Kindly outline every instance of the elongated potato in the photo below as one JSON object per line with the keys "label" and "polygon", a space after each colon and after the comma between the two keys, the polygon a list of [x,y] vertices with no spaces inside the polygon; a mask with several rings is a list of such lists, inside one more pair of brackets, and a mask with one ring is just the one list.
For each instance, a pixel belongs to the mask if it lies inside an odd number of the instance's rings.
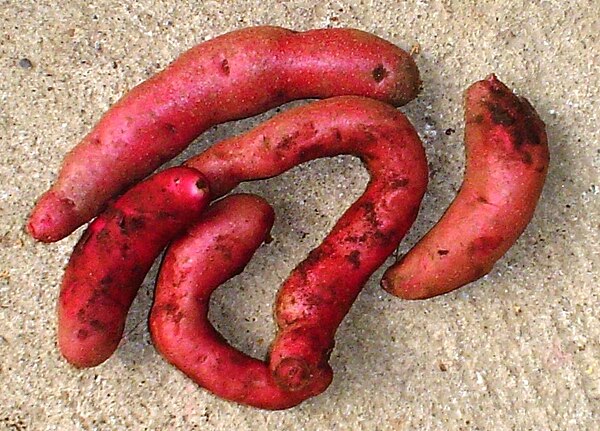
{"label": "elongated potato", "polygon": [[113,203],[105,212],[92,222],[74,249],[66,269],[61,288],[58,309],[58,335],[60,352],[72,364],[78,367],[90,367],[102,363],[114,352],[121,338],[128,310],[145,276],[156,258],[169,241],[196,219],[208,203],[209,195],[204,177],[198,172],[189,168],[180,167],[169,169],[155,175],[135,186]]}
{"label": "elongated potato", "polygon": [[156,286],[155,298],[150,319],[150,328],[154,344],[159,352],[170,362],[201,386],[221,397],[231,401],[266,409],[283,409],[291,407],[321,392],[329,385],[331,375],[325,375],[314,381],[313,385],[301,391],[287,392],[278,387],[272,376],[267,363],[244,354],[229,345],[210,323],[207,316],[211,294],[219,285],[242,271],[258,247],[267,237],[274,220],[273,210],[262,198],[250,195],[231,195],[212,205],[199,221],[190,228],[169,247],[164,257]]}
{"label": "elongated potato", "polygon": [[389,105],[371,99],[349,96],[328,99],[284,112],[247,133],[218,143],[185,163],[205,174],[214,197],[226,194],[241,182],[274,176],[308,160],[342,154],[351,154],[360,157],[371,176],[369,184],[361,197],[344,213],[331,232],[290,275],[279,292],[275,308],[279,332],[272,346],[269,364],[278,385],[286,391],[304,390],[333,373],[327,362],[334,343],[335,331],[366,281],[393,251],[414,221],[427,184],[427,166],[423,148],[416,132],[404,115]]}
{"label": "elongated potato", "polygon": [[454,290],[485,275],[516,241],[532,218],[545,181],[549,162],[548,144],[544,124],[528,101],[515,95],[493,75],[472,85],[466,92],[465,105],[465,119],[466,170],[463,183],[457,196],[439,222],[398,263],[387,270],[382,281],[383,289],[406,300],[428,298]]}
{"label": "elongated potato", "polygon": [[392,44],[371,34],[351,29],[324,29],[298,33],[278,27],[255,27],[232,32],[196,46],[182,55],[166,69],[133,89],[106,113],[95,127],[65,158],[56,183],[39,200],[32,213],[27,227],[30,234],[39,241],[57,241],[97,215],[110,199],[149,174],[162,164],[178,154],[203,132],[217,124],[254,115],[294,99],[323,98],[340,95],[362,95],[397,105],[405,104],[416,96],[420,83],[417,67],[411,57],[404,51]]}

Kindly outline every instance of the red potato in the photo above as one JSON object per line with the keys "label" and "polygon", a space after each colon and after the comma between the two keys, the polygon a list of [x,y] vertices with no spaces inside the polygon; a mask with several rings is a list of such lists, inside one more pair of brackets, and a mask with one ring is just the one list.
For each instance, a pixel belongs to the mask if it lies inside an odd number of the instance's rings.
{"label": "red potato", "polygon": [[243,135],[220,142],[185,163],[201,172],[208,178],[213,197],[226,194],[241,182],[271,177],[309,160],[343,154],[350,154],[360,157],[371,176],[369,184],[361,197],[346,211],[326,238],[291,274],[278,294],[275,311],[279,331],[271,351],[270,366],[279,387],[287,391],[303,390],[331,378],[332,371],[327,362],[333,345],[336,329],[348,311],[365,282],[395,249],[415,219],[427,184],[427,165],[423,148],[416,132],[404,115],[389,105],[371,99],[349,96],[328,99],[284,112]]}
{"label": "red potato", "polygon": [[260,244],[266,239],[274,221],[273,209],[260,197],[249,195],[232,195],[212,205],[200,220],[169,246],[162,263],[156,287],[154,304],[150,318],[150,328],[153,341],[158,351],[170,362],[201,386],[215,394],[228,400],[264,409],[283,409],[291,407],[321,392],[329,385],[331,376],[324,376],[302,391],[288,392],[281,389],[276,385],[267,363],[248,356],[231,347],[208,321],[208,310],[211,294],[217,287],[243,270]]}
{"label": "red potato", "polygon": [[200,44],[183,54],[165,70],[130,91],[106,113],[93,129],[65,158],[56,183],[38,200],[27,225],[29,233],[38,240],[48,242],[60,240],[101,212],[110,199],[149,174],[182,151],[197,137],[212,126],[228,121],[255,115],[294,99],[311,98],[325,98],[340,95],[361,95],[381,100],[394,105],[403,105],[416,96],[420,85],[418,69],[409,54],[394,45],[369,33],[350,29],[323,29],[298,33],[278,27],[255,27],[232,32]]}
{"label": "red potato", "polygon": [[475,280],[490,272],[494,265],[517,240],[533,216],[548,171],[549,155],[545,126],[527,100],[514,94],[492,74],[487,78],[472,85],[466,92],[465,105],[465,119],[466,170],[463,184],[457,196],[439,222],[398,263],[387,270],[382,281],[385,290],[404,299],[422,299],[446,293]]}
{"label": "red potato", "polygon": [[121,338],[128,310],[145,276],[156,258],[168,242],[196,219],[210,200],[205,178],[198,172],[189,168],[179,167],[169,169],[153,176],[135,186],[109,206],[105,212],[92,222],[76,246],[67,266],[62,283],[58,308],[58,335],[60,351],[69,362],[78,367],[90,367],[102,363],[114,352]]}

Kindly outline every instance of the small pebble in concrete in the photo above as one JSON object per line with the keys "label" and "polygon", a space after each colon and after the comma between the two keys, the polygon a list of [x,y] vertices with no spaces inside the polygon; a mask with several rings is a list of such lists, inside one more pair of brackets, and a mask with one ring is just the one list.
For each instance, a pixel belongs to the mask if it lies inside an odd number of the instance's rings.
{"label": "small pebble in concrete", "polygon": [[33,65],[31,61],[27,58],[23,58],[19,60],[18,64],[21,68],[25,69],[29,69],[33,67]]}

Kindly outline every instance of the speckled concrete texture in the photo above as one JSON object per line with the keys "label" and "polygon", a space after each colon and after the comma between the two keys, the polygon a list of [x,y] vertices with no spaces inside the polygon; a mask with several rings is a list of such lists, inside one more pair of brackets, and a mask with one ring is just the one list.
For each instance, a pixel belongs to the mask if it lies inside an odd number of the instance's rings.
{"label": "speckled concrete texture", "polygon": [[[596,1],[362,1],[342,2],[265,0],[184,2],[145,0],[136,2],[71,0],[66,2],[0,0],[0,430],[351,430],[595,430],[600,422],[599,220],[600,160],[598,101],[600,97],[600,2]],[[225,402],[200,389],[161,359],[151,345],[146,324],[156,267],[147,279],[130,313],[125,338],[116,355],[100,367],[77,371],[60,358],[56,346],[55,304],[63,268],[80,232],[54,245],[37,244],[22,229],[34,201],[54,180],[63,156],[125,91],[168,64],[178,54],[197,43],[233,29],[260,24],[280,25],[300,30],[318,27],[354,27],[375,33],[403,47],[421,46],[417,59],[425,86],[418,100],[403,108],[420,132],[430,161],[430,187],[417,223],[399,250],[404,253],[440,216],[460,185],[463,161],[461,92],[471,83],[493,72],[533,103],[548,126],[552,160],[546,186],[534,219],[518,242],[487,277],[459,291],[428,301],[406,302],[388,295],[378,286],[381,270],[370,280],[338,332],[332,364],[337,376],[325,394],[285,412],[265,412]],[[243,187],[267,198],[278,211],[273,243],[261,248],[246,271],[216,292],[210,317],[234,346],[256,356],[264,355],[275,330],[270,313],[276,289],[289,272],[324,236],[365,185],[368,177],[355,158],[343,157],[306,164],[278,178]],[[224,137],[247,129],[271,114],[218,127],[201,136],[178,162]]]}

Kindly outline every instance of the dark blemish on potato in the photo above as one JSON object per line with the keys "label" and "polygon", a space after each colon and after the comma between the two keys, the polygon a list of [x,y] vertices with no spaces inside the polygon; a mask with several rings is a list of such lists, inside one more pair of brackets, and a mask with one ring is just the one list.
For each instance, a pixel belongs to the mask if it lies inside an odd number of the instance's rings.
{"label": "dark blemish on potato", "polygon": [[534,117],[530,116],[526,116],[525,125],[522,135],[521,139],[526,141],[526,143],[535,146],[542,145],[542,137],[544,134],[544,126],[537,116]]}
{"label": "dark blemish on potato", "polygon": [[381,63],[380,65],[373,69],[372,74],[374,80],[378,83],[382,81],[389,73],[384,67]]}
{"label": "dark blemish on potato", "polygon": [[160,307],[161,311],[165,312],[168,318],[172,321],[176,323],[179,323],[184,316],[183,312],[179,311],[179,309],[176,304],[172,303],[166,303],[168,304],[164,304]]}
{"label": "dark blemish on potato", "polygon": [[140,277],[144,278],[148,270],[149,269],[144,266],[139,264],[140,263],[135,263],[131,269],[132,276],[135,277]]}
{"label": "dark blemish on potato", "polygon": [[529,152],[525,151],[521,151],[521,159],[525,165],[530,165],[533,163],[533,159],[531,154]]}
{"label": "dark blemish on potato", "polygon": [[[195,184],[196,186],[199,190],[203,190],[208,188],[208,185],[204,179],[198,179]],[[162,213],[166,213],[166,217],[163,218],[171,218],[175,217],[170,213],[168,212],[164,212]]]}
{"label": "dark blemish on potato", "polygon": [[536,125],[534,126],[526,128],[527,143],[531,145],[536,146],[541,145],[542,141],[541,137],[543,133],[543,129],[538,126],[540,125]]}
{"label": "dark blemish on potato", "polygon": [[266,136],[263,136],[262,139],[262,145],[267,149],[269,149],[271,145],[270,139]]}
{"label": "dark blemish on potato", "polygon": [[321,248],[316,248],[309,253],[307,257],[302,263],[303,264],[309,266],[311,266],[319,262],[325,255],[325,251]]}
{"label": "dark blemish on potato", "polygon": [[402,188],[406,187],[409,183],[409,181],[407,178],[404,178],[400,179],[396,179],[392,180],[390,184],[392,188],[396,189],[398,188]]}
{"label": "dark blemish on potato", "polygon": [[105,324],[100,321],[96,319],[93,319],[89,321],[90,326],[97,331],[101,332],[105,330],[106,328]]}
{"label": "dark blemish on potato", "polygon": [[353,250],[350,254],[346,256],[346,258],[352,265],[355,269],[361,268],[360,267],[360,252],[357,250]]}
{"label": "dark blemish on potato", "polygon": [[305,129],[309,130],[308,131],[307,134],[312,135],[314,135],[313,136],[318,134],[318,131],[314,123],[314,122],[311,121],[307,123]]}
{"label": "dark blemish on potato", "polygon": [[100,231],[95,234],[95,240],[99,243],[104,243],[111,242],[114,240],[115,236],[111,231],[110,226],[106,225]]}
{"label": "dark blemish on potato", "polygon": [[123,242],[120,247],[120,252],[123,258],[127,258],[131,249],[131,247],[127,242]]}
{"label": "dark blemish on potato", "polygon": [[113,275],[109,275],[111,274],[104,276],[100,281],[101,286],[107,286],[113,283],[114,282],[114,278]]}
{"label": "dark blemish on potato", "polygon": [[488,108],[490,112],[492,122],[499,125],[509,126],[517,122],[513,115],[505,108],[499,104],[495,103],[489,103]]}
{"label": "dark blemish on potato", "polygon": [[223,59],[221,63],[221,69],[224,74],[228,76],[230,73],[230,67],[227,59]]}
{"label": "dark blemish on potato", "polygon": [[295,131],[295,133],[287,135],[280,140],[276,145],[276,149],[278,150],[285,151],[289,149],[294,143],[295,139],[298,137],[299,133]]}
{"label": "dark blemish on potato", "polygon": [[166,130],[171,134],[175,134],[177,130],[177,129],[173,124],[167,123],[165,125]]}
{"label": "dark blemish on potato", "polygon": [[170,302],[163,304],[160,306],[160,310],[164,312],[168,315],[170,315],[174,313],[177,309],[177,307],[174,303]]}
{"label": "dark blemish on potato", "polygon": [[368,239],[368,235],[367,233],[363,233],[361,236],[351,235],[345,238],[346,243],[347,242],[354,243],[363,243]]}
{"label": "dark blemish on potato", "polygon": [[473,254],[481,254],[486,255],[490,254],[496,250],[502,243],[502,238],[498,237],[483,236],[473,240],[469,246],[469,251]]}
{"label": "dark blemish on potato", "polygon": [[370,144],[376,141],[377,139],[371,128],[367,125],[362,124],[360,125],[359,126],[360,130],[364,133],[365,137],[366,144]]}
{"label": "dark blemish on potato", "polygon": [[520,96],[518,98],[521,103],[521,104],[526,111],[529,111],[529,113],[533,113],[535,116],[535,112],[536,112],[533,106],[529,101],[527,98]]}
{"label": "dark blemish on potato", "polygon": [[218,235],[215,239],[215,244],[214,249],[226,260],[230,262],[234,259],[231,251],[231,245],[227,243],[227,238],[222,235]]}
{"label": "dark blemish on potato", "polygon": [[371,201],[367,201],[363,203],[362,203],[361,207],[365,210],[366,213],[372,213],[374,210],[375,206],[373,202]]}
{"label": "dark blemish on potato", "polygon": [[129,217],[125,216],[118,223],[119,227],[124,234],[129,234],[137,231],[145,227],[146,223],[144,219],[140,217],[134,217],[136,216]]}
{"label": "dark blemish on potato", "polygon": [[543,173],[546,169],[547,168],[543,165],[538,167],[534,170],[538,173]]}
{"label": "dark blemish on potato", "polygon": [[445,249],[438,249],[437,252],[438,255],[443,256],[447,255],[449,254],[449,250]]}
{"label": "dark blemish on potato", "polygon": [[80,340],[84,340],[89,337],[89,332],[85,329],[79,329],[76,334],[76,337]]}
{"label": "dark blemish on potato", "polygon": [[310,146],[299,151],[297,159],[297,163],[303,163],[307,161],[316,159],[325,156],[327,153],[327,146],[322,144],[315,144]]}
{"label": "dark blemish on potato", "polygon": [[544,125],[535,112],[522,104],[519,107],[519,115],[524,118],[519,127],[516,128],[513,134],[514,146],[518,149],[524,145],[529,145],[536,146],[542,144],[542,137],[544,134]]}
{"label": "dark blemish on potato", "polygon": [[201,364],[205,363],[208,359],[208,356],[205,354],[200,354],[196,356],[194,360],[197,364]]}
{"label": "dark blemish on potato", "polygon": [[333,132],[334,132],[334,135],[336,142],[340,142],[342,141],[342,137],[341,132],[338,128],[335,128]]}
{"label": "dark blemish on potato", "polygon": [[484,114],[477,114],[471,119],[466,123],[471,124],[481,124],[483,123],[485,119],[483,115]]}
{"label": "dark blemish on potato", "polygon": [[282,101],[286,101],[288,98],[287,94],[285,90],[281,88],[280,88],[276,90],[274,94],[274,100],[282,102]]}
{"label": "dark blemish on potato", "polygon": [[[245,368],[248,367],[248,359],[243,355],[237,355],[235,354],[230,356],[228,362],[229,362],[241,368]],[[252,386],[253,390],[255,387],[255,382],[249,382],[248,384]],[[246,390],[249,391],[251,388],[247,388]],[[227,340],[225,340],[224,343],[227,343]]]}
{"label": "dark blemish on potato", "polygon": [[384,233],[386,232],[376,229],[373,233],[373,237],[375,241],[379,244],[383,246],[386,246],[390,244],[394,240],[397,235],[397,233],[393,231],[388,233]]}
{"label": "dark blemish on potato", "polygon": [[[85,308],[94,310],[100,307],[119,307],[121,306],[120,302],[115,299],[111,296],[111,285],[101,285],[99,289],[94,289],[94,290]],[[83,322],[85,322],[85,312],[82,308],[78,314],[78,318]]]}
{"label": "dark blemish on potato", "polygon": [[320,261],[321,261],[326,254],[322,247],[314,249],[308,254],[307,258],[298,265],[295,271],[299,274],[300,277],[306,280],[307,278],[307,272]]}
{"label": "dark blemish on potato", "polygon": [[377,216],[374,203],[370,201],[368,201],[363,203],[359,206],[364,210],[365,214],[364,217],[370,225],[374,226],[376,229],[379,224],[378,219],[377,221]]}
{"label": "dark blemish on potato", "polygon": [[[162,210],[157,212],[156,211],[155,218],[157,220],[162,220],[175,218],[173,214],[167,211]],[[203,180],[198,180],[196,183],[196,187],[199,189],[203,189],[207,186]]]}

